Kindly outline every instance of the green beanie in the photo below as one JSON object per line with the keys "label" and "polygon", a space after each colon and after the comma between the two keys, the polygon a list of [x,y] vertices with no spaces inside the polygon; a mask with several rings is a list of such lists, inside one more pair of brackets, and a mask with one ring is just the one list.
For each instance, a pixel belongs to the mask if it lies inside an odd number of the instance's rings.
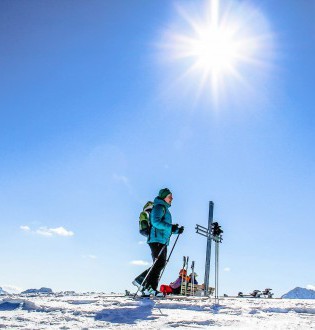
{"label": "green beanie", "polygon": [[171,195],[171,191],[167,188],[164,188],[159,191],[159,195],[158,196],[162,199],[166,198],[170,193]]}

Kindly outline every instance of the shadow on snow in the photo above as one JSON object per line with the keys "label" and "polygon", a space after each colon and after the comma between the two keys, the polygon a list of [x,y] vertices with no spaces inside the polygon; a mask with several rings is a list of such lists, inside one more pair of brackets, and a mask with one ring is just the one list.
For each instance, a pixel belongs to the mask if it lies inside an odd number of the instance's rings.
{"label": "shadow on snow", "polygon": [[111,308],[105,309],[99,312],[95,316],[95,320],[99,321],[103,321],[113,323],[117,323],[134,324],[142,320],[154,320],[157,316],[152,316],[152,311],[154,307],[154,302],[150,301],[148,302],[140,302],[140,304],[136,306],[125,307],[112,309]]}

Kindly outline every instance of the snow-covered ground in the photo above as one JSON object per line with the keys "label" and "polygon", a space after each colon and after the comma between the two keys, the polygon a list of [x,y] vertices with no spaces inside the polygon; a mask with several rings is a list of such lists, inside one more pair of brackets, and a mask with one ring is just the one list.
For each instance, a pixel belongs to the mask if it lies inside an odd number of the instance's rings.
{"label": "snow-covered ground", "polygon": [[218,306],[214,303],[214,299],[196,298],[169,299],[157,300],[144,299],[134,300],[130,298],[116,295],[97,294],[79,295],[69,295],[55,294],[44,296],[8,295],[0,297],[0,329],[27,329],[31,330],[44,329],[107,329],[115,328],[122,329],[169,329],[173,328],[180,329],[217,329],[221,328],[239,329],[315,329],[315,300],[246,298],[221,298]]}

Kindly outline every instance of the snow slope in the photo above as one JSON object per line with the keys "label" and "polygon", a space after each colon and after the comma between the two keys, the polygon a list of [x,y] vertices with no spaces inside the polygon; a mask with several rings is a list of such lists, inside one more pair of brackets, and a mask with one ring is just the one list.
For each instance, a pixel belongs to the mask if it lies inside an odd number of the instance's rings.
{"label": "snow slope", "polygon": [[56,294],[52,295],[8,295],[0,298],[0,329],[101,329],[164,329],[168,328],[185,329],[205,329],[209,327],[216,329],[228,328],[241,329],[314,329],[315,300],[266,299],[226,298],[221,299],[219,305],[215,304],[213,299],[192,298],[156,300],[144,299],[134,300],[130,298],[116,295],[95,294],[83,295],[73,295]]}

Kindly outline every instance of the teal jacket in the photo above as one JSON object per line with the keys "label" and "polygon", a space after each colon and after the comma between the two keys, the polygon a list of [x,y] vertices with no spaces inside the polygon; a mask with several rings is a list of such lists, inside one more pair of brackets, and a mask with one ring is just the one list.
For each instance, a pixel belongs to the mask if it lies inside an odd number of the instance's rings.
{"label": "teal jacket", "polygon": [[169,241],[172,234],[172,217],[169,208],[171,205],[167,203],[162,199],[157,196],[154,201],[154,206],[150,214],[151,231],[147,241],[147,243],[161,243],[167,245],[169,244]]}

